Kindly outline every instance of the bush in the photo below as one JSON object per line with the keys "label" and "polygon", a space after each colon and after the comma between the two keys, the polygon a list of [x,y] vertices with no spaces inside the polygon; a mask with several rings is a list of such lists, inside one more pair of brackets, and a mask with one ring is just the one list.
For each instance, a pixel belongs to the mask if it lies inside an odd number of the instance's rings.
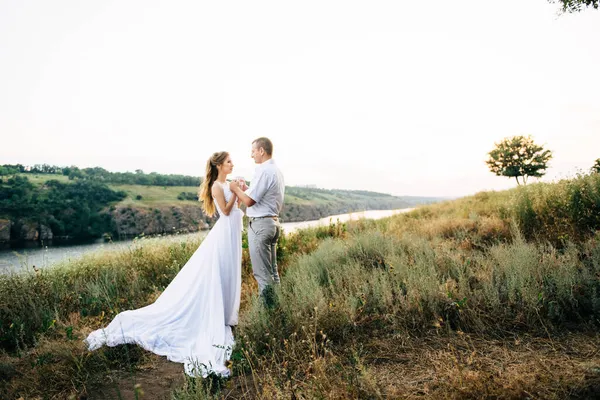
{"label": "bush", "polygon": [[517,193],[514,209],[514,215],[526,238],[530,240],[535,239],[549,242],[556,246],[562,247],[569,241],[580,242],[593,236],[600,228],[600,174],[584,175],[571,180],[564,180],[554,184],[536,184],[520,189]]}
{"label": "bush", "polygon": [[338,342],[373,329],[408,330],[414,334],[427,331],[432,326],[446,326],[450,329],[494,333],[515,329],[543,333],[545,329],[558,329],[565,326],[594,324],[600,309],[600,282],[595,278],[600,272],[600,244],[592,240],[582,251],[572,244],[562,252],[546,245],[527,243],[518,234],[512,243],[492,245],[486,252],[473,252],[409,236],[399,239],[376,232],[365,232],[345,240],[326,240],[311,254],[302,256],[289,268],[277,291],[278,307],[273,311],[264,309],[261,302],[256,301],[242,317],[241,328],[257,354],[273,350],[273,345],[267,342],[272,336],[282,340],[314,323],[316,332],[322,331]]}
{"label": "bush", "polygon": [[34,185],[26,177],[16,176],[8,180],[8,186],[0,185],[0,207],[3,216],[15,221],[20,220],[50,226],[54,235],[63,236],[67,235],[77,239],[99,238],[104,232],[111,230],[111,219],[103,210],[110,204],[120,201],[126,197],[125,192],[112,190],[102,183],[81,181],[71,184],[62,183],[56,180],[49,180],[41,187]]}
{"label": "bush", "polygon": [[198,195],[197,193],[187,192],[182,192],[177,196],[178,200],[185,200],[198,201]]}

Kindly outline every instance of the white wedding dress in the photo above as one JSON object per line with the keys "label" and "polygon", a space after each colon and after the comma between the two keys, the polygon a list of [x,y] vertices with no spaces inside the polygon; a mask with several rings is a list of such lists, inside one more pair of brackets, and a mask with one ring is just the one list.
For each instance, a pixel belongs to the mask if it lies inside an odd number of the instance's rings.
{"label": "white wedding dress", "polygon": [[[237,325],[241,291],[241,251],[242,211],[235,205],[227,217],[216,203],[219,218],[199,247],[168,286],[154,303],[142,308],[119,313],[106,328],[94,331],[85,340],[89,350],[95,350],[103,345],[114,346],[126,343],[135,343],[147,350],[166,357],[171,361],[184,363],[185,372],[191,376],[206,376],[212,372],[222,376],[229,376],[229,371],[225,364],[229,360],[234,342],[231,326]],[[227,182],[223,186],[226,202],[233,195]]]}

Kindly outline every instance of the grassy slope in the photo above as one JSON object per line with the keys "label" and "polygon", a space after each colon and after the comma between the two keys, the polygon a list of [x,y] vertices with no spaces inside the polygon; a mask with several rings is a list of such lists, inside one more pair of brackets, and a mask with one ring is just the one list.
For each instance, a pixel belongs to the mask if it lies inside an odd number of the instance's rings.
{"label": "grassy slope", "polygon": [[[176,198],[182,192],[189,192],[196,193],[196,187],[174,186],[154,186],[132,185],[109,185],[110,188],[114,190],[124,190],[127,194],[127,198],[120,202],[119,205],[132,205],[144,207],[148,207],[158,205],[167,205],[174,206],[186,204],[196,204],[199,202],[191,201],[183,201]],[[139,200],[135,199],[139,195],[143,197]]]}
{"label": "grassy slope", "polygon": [[18,174],[18,175],[26,178],[32,183],[40,185],[49,180],[57,180],[63,183],[68,183],[70,182],[67,176],[61,175],[55,174],[57,175],[39,174]]}
{"label": "grassy slope", "polygon": [[[197,188],[193,187],[179,186],[156,186],[134,185],[118,185],[108,184],[110,188],[117,191],[122,190],[127,193],[127,198],[123,200],[120,204],[127,205],[134,205],[142,207],[150,207],[158,204],[165,205],[179,205],[193,203],[197,203],[190,201],[181,201],[176,198],[182,192],[196,192]],[[72,182],[66,176],[60,175],[49,175],[21,174],[21,176],[27,177],[32,183],[40,185],[49,180],[54,179],[58,180],[64,183]],[[142,200],[135,200],[138,195],[142,196]]]}
{"label": "grassy slope", "polygon": [[[349,226],[348,232],[322,243],[313,253],[301,256],[287,269],[274,306],[267,310],[261,302],[253,302],[243,315],[238,333],[243,339],[238,383],[252,371],[251,383],[244,386],[250,390],[254,387],[266,398],[439,398],[443,399],[484,398],[597,398],[600,393],[600,363],[598,326],[600,313],[600,174],[552,184],[541,184],[498,193],[483,193],[455,201],[419,208],[413,212],[378,221],[362,221]],[[231,398],[245,398],[233,384],[223,390]],[[177,399],[192,399],[198,389],[178,392]]]}
{"label": "grassy slope", "polygon": [[[221,391],[230,398],[385,398],[592,398],[600,389],[600,337],[597,332],[600,309],[600,219],[600,175],[550,185],[542,184],[499,193],[483,193],[456,201],[422,207],[410,213],[378,221],[362,221],[303,231],[283,237],[278,245],[283,278],[273,308],[268,309],[254,296],[255,286],[244,248],[243,275],[243,301],[233,368],[235,376]],[[160,359],[132,347],[105,348],[88,355],[79,341],[92,329],[106,324],[120,310],[142,306],[155,299],[199,244],[154,239],[138,242],[133,249],[90,256],[60,268],[25,277],[7,277],[0,280],[4,346],[19,342],[20,357],[12,350],[0,358],[2,371],[16,371],[3,389],[12,395],[65,395],[98,385],[108,374],[114,377],[125,374],[127,382],[152,382],[166,379]],[[174,395],[175,399],[207,398],[205,382],[186,381]]]}

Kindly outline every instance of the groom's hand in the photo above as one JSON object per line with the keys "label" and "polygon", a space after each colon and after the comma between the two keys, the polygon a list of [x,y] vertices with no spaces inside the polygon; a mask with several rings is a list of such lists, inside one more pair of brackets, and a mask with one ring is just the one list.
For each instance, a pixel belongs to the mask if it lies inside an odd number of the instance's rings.
{"label": "groom's hand", "polygon": [[230,188],[233,193],[235,193],[246,207],[250,207],[257,203],[244,192],[248,188],[244,181],[243,182],[231,181],[230,184]]}

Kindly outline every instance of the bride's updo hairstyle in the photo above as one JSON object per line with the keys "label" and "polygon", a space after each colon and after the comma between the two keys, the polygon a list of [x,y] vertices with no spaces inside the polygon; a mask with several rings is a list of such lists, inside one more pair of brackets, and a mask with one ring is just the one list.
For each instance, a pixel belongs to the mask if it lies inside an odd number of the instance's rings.
{"label": "bride's updo hairstyle", "polygon": [[213,197],[211,192],[213,184],[216,180],[218,175],[218,171],[217,166],[222,165],[230,154],[227,152],[215,152],[208,160],[206,166],[206,170],[204,179],[199,189],[199,199],[202,203],[202,208],[206,215],[213,216],[216,210]]}

